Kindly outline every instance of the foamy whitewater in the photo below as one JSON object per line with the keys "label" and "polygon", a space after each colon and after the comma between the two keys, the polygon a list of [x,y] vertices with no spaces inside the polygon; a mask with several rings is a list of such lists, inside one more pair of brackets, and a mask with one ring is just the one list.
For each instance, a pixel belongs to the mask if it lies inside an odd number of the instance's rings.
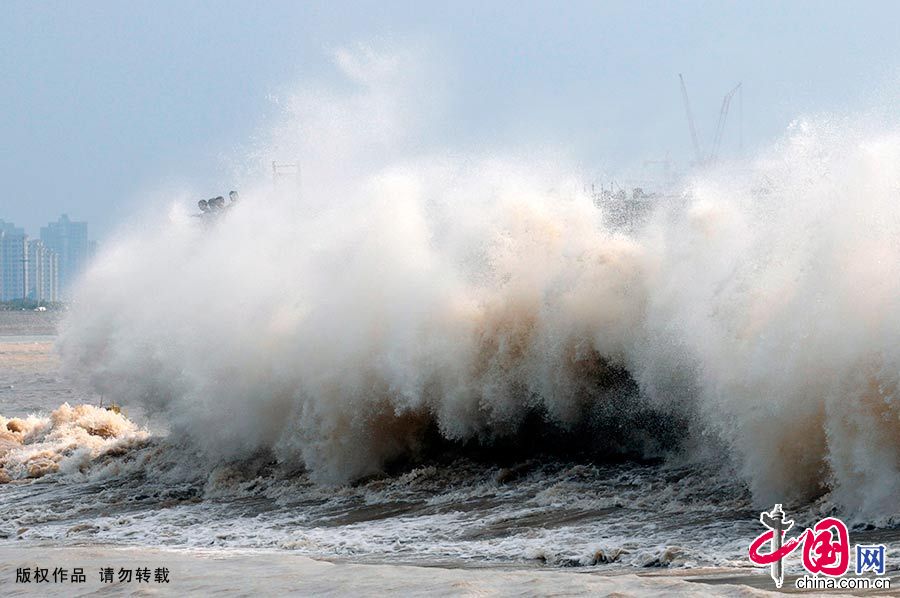
{"label": "foamy whitewater", "polygon": [[[189,215],[197,198],[186,192],[170,199],[170,211],[147,216],[106,247],[82,280],[57,344],[66,374],[106,400],[139,411],[166,432],[150,432],[119,414],[95,407],[66,405],[27,417],[0,419],[0,493],[12,538],[60,542],[70,539],[166,546],[289,549],[313,556],[437,563],[543,562],[558,565],[623,566],[746,565],[746,547],[759,530],[759,510],[779,501],[803,525],[835,512],[853,524],[854,538],[885,541],[896,555],[900,489],[900,130],[826,117],[798,120],[775,145],[753,158],[697,172],[631,227],[614,226],[616,203],[594,204],[581,173],[557,153],[463,153],[423,147],[416,136],[428,116],[410,106],[432,85],[409,56],[338,52],[351,92],[311,87],[282,101],[284,116],[264,142],[248,151],[240,203],[210,226]],[[296,160],[303,166],[299,182],[271,180],[271,160]]]}

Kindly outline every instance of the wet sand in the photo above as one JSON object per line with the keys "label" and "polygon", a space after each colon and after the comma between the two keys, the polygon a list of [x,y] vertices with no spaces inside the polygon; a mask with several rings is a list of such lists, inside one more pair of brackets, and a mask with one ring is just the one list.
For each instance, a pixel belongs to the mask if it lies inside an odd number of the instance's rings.
{"label": "wet sand", "polygon": [[36,312],[28,310],[17,310],[15,311],[0,311],[0,336],[36,335],[53,335],[57,333],[59,323],[65,312]]}

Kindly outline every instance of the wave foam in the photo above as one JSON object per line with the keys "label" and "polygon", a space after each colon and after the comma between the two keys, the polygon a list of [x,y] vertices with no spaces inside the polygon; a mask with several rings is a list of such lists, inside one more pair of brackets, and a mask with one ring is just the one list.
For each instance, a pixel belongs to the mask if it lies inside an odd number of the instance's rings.
{"label": "wave foam", "polygon": [[[349,95],[304,93],[289,104],[293,120],[274,131],[271,149],[304,158],[303,199],[260,182],[242,192],[243,203],[213,228],[201,231],[175,209],[167,221],[132,232],[106,249],[83,280],[59,344],[67,367],[103,394],[166,415],[174,438],[184,439],[212,461],[239,459],[270,450],[283,464],[306,467],[321,481],[345,481],[378,471],[393,458],[416,453],[432,426],[454,442],[511,435],[535,412],[565,428],[590,418],[613,440],[655,417],[675,421],[685,448],[718,455],[722,445],[761,503],[807,500],[830,490],[847,510],[896,513],[900,494],[900,431],[896,393],[900,377],[900,201],[900,134],[828,122],[800,123],[777,145],[750,162],[696,176],[683,203],[661,203],[645,225],[630,235],[607,227],[573,171],[551,160],[410,154],[401,97],[394,97],[398,73],[389,70]],[[649,426],[618,448],[657,451],[670,441]],[[622,371],[639,396],[622,393]],[[379,126],[364,126],[373,113]]]}
{"label": "wave foam", "polygon": [[51,473],[73,473],[85,469],[100,456],[117,452],[127,444],[147,438],[148,434],[118,412],[88,405],[69,406],[66,402],[46,417],[32,415],[25,418],[6,418],[0,415],[0,483],[6,483],[16,480],[39,478]]}

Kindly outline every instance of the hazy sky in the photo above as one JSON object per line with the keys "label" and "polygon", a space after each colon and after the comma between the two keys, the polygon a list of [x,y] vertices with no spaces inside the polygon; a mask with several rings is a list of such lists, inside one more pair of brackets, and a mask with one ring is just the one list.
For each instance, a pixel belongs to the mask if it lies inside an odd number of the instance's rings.
{"label": "hazy sky", "polygon": [[[745,144],[753,148],[779,135],[795,116],[820,111],[852,112],[889,101],[898,88],[900,2],[567,2],[479,1],[234,2],[218,1],[40,2],[5,0],[0,7],[0,174],[7,190],[0,202],[0,219],[12,220],[35,235],[39,226],[64,212],[89,222],[92,236],[101,238],[129,213],[138,194],[173,181],[217,195],[231,186],[222,156],[249,140],[271,110],[270,94],[338,76],[331,62],[334,48],[359,43],[417,44],[426,48],[437,73],[446,79],[446,100],[431,141],[454,147],[483,144],[549,144],[565,147],[587,163],[611,169],[667,156],[686,162],[692,153],[676,75],[685,74],[702,141],[709,142],[724,92],[742,80]],[[725,145],[733,152],[737,142],[736,127],[729,129]]]}

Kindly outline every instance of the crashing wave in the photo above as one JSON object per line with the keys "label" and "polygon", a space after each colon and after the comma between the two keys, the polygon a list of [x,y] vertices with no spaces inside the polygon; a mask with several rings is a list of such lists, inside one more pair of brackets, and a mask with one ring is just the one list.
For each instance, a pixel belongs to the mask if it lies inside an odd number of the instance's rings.
{"label": "crashing wave", "polygon": [[628,234],[607,228],[575,172],[549,161],[411,154],[408,149],[401,93],[411,86],[392,71],[362,82],[347,99],[335,94],[302,94],[289,105],[294,119],[274,132],[271,146],[301,157],[307,167],[302,199],[262,183],[244,185],[246,199],[229,218],[201,234],[184,214],[128,234],[109,246],[83,279],[59,343],[66,367],[100,393],[165,416],[173,434],[216,463],[269,452],[282,464],[307,468],[319,481],[347,481],[379,471],[390,461],[418,452],[433,432],[449,442],[503,443],[539,420],[597,442],[602,451],[656,456],[673,450],[728,455],[761,504],[811,499],[828,491],[851,512],[896,513],[900,494],[900,409],[896,398],[900,365],[900,134],[826,122],[798,123],[777,146],[749,162],[696,176],[684,205],[660,204],[643,227]]}

